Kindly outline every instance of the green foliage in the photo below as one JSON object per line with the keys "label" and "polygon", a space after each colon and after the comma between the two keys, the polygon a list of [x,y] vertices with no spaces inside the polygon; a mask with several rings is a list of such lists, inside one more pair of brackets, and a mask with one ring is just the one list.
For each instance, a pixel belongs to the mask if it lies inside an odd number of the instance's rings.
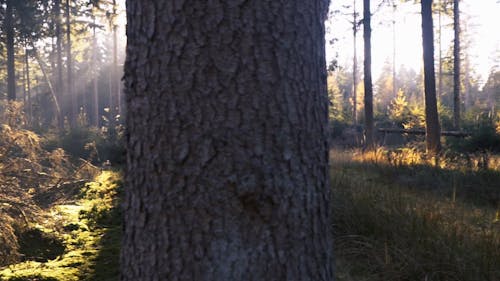
{"label": "green foliage", "polygon": [[500,130],[496,129],[500,122],[500,116],[496,118],[492,118],[492,116],[488,114],[482,114],[476,117],[478,118],[472,122],[468,122],[464,124],[464,129],[472,134],[471,136],[461,140],[452,139],[448,140],[450,147],[458,151],[469,152],[500,152]]}
{"label": "green foliage", "polygon": [[402,126],[407,121],[410,114],[410,110],[408,106],[408,102],[404,93],[401,89],[400,89],[397,94],[397,95],[391,102],[388,108],[388,115],[391,121],[392,121],[398,125],[398,127]]}
{"label": "green foliage", "polygon": [[123,141],[123,134],[122,130],[110,132],[104,132],[93,127],[83,126],[78,126],[61,135],[53,134],[49,135],[46,142],[44,144],[44,148],[50,151],[60,147],[70,154],[72,157],[85,159],[95,164],[98,164],[104,161],[109,160],[111,163],[120,165],[124,163],[125,150]]}

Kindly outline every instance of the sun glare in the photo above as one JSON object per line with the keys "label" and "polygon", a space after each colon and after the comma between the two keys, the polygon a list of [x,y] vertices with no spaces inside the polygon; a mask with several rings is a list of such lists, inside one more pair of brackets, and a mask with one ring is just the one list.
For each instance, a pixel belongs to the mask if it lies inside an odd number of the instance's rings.
{"label": "sun glare", "polygon": [[[395,19],[395,57],[397,70],[401,65],[414,69],[418,74],[422,67],[422,49],[421,28],[420,5],[412,3],[398,3],[397,13],[393,14],[392,8],[388,6],[379,6],[378,2],[372,0],[372,70],[375,78],[381,74],[384,64],[388,63],[392,66],[393,54],[393,19]],[[500,4],[494,0],[473,1],[469,0],[461,0],[462,60],[467,56],[475,74],[480,75],[483,83],[492,68],[500,62],[500,33],[496,30],[500,24],[498,17],[500,13]],[[332,1],[331,10],[341,10],[343,15],[336,15],[334,19],[327,23],[329,34],[327,34],[327,42],[334,38],[338,41],[333,44],[327,44],[327,56],[328,62],[337,57],[340,65],[347,67],[352,66],[353,46],[351,17],[352,13],[351,9],[346,10],[344,6],[352,4],[353,0],[343,0],[339,1]],[[445,57],[453,44],[453,31],[451,27],[452,18],[443,14],[441,18],[442,32],[439,37],[439,17],[436,13],[434,17],[435,35],[435,57],[439,57],[439,38],[442,43],[441,48],[442,56]],[[363,50],[362,25],[359,29],[357,44],[359,63],[363,61]],[[357,8],[358,16],[362,17],[362,3],[359,3]]]}

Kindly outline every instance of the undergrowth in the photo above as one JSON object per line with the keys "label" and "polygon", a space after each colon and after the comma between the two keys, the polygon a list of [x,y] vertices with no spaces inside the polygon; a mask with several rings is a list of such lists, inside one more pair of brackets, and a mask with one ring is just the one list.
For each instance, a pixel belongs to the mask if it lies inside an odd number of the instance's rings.
{"label": "undergrowth", "polygon": [[[94,181],[85,185],[74,204],[55,205],[46,210],[44,224],[32,225],[24,233],[33,233],[37,236],[52,237],[52,240],[42,239],[30,239],[31,245],[27,252],[40,253],[40,248],[46,248],[50,241],[60,249],[61,245],[65,249],[57,255],[46,258],[30,258],[25,255],[25,261],[7,266],[0,271],[0,280],[11,281],[28,280],[53,281],[93,280],[97,281],[118,280],[118,253],[120,238],[120,215],[117,207],[120,187],[120,176],[117,172],[104,171]],[[49,250],[54,251],[54,246]]]}
{"label": "undergrowth", "polygon": [[398,160],[387,156],[389,151],[378,151],[378,156],[356,152],[352,158],[350,153],[332,153],[333,224],[335,239],[335,252],[337,260],[337,279],[342,281],[361,280],[425,280],[500,281],[500,221],[497,210],[500,191],[500,171],[473,168],[463,168],[454,161],[443,157],[439,162],[424,163],[425,156],[412,153],[411,157],[402,157]]}

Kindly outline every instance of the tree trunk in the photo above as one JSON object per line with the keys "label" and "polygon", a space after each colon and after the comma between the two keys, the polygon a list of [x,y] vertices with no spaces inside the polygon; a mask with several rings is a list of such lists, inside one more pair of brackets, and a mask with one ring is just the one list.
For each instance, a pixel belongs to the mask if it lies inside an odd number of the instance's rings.
{"label": "tree trunk", "polygon": [[438,21],[439,27],[438,25],[439,38],[438,42],[439,50],[438,54],[439,58],[438,65],[438,89],[437,96],[442,97],[443,91],[442,92],[443,84],[443,73],[442,52],[442,11],[443,9],[442,4],[442,0],[438,0]]}
{"label": "tree trunk", "polygon": [[63,119],[60,104],[58,100],[57,95],[53,86],[49,78],[46,70],[45,69],[43,62],[36,49],[34,45],[32,45],[33,49],[33,53],[37,61],[41,71],[48,86],[53,99],[57,115],[59,120]]}
{"label": "tree trunk", "polygon": [[72,51],[71,28],[71,21],[70,4],[70,0],[66,0],[65,10],[66,22],[66,36],[67,42],[66,46],[67,64],[67,94],[68,100],[67,98],[68,103],[67,104],[70,108],[68,116],[68,120],[72,128],[76,127],[76,122],[78,115],[78,107],[75,93],[72,91],[74,90],[73,85],[73,80],[72,57]]}
{"label": "tree trunk", "polygon": [[93,15],[93,39],[92,62],[92,66],[93,64],[92,70],[93,92],[93,114],[94,126],[98,128],[100,127],[99,103],[98,86],[98,82],[97,55],[97,47],[96,26],[95,15]]}
{"label": "tree trunk", "polygon": [[6,33],[7,62],[7,70],[8,74],[7,83],[7,95],[9,100],[16,100],[16,87],[15,64],[15,54],[14,37],[15,35],[13,17],[13,6],[12,0],[6,0],[6,8],[4,21]]}
{"label": "tree trunk", "polygon": [[459,0],[454,0],[454,35],[454,72],[453,76],[454,82],[453,94],[454,99],[453,106],[454,110],[453,114],[454,120],[454,128],[459,130],[460,126],[460,89],[461,85],[460,80],[460,33]]}
{"label": "tree trunk", "polygon": [[[113,82],[115,85],[115,91],[114,96],[115,94],[116,108],[116,114],[121,115],[121,105],[120,80],[118,76],[118,46],[117,29],[118,27],[116,22],[117,14],[117,7],[116,0],[113,0],[113,18],[114,16],[113,25]],[[113,119],[114,121],[114,117],[113,115]]]}
{"label": "tree trunk", "polygon": [[112,42],[113,46],[112,55],[112,61],[111,70],[109,74],[109,111],[109,122],[108,127],[110,133],[114,135],[115,125],[115,118],[118,113],[118,107],[119,109],[118,101],[119,81],[117,77],[117,48],[116,15],[116,1],[114,0],[112,2],[112,8],[111,17],[109,20],[110,27],[112,34]]}
{"label": "tree trunk", "polygon": [[354,125],[357,125],[357,118],[358,120],[357,113],[357,71],[358,73],[357,66],[357,30],[358,26],[357,19],[356,0],[354,0],[353,5],[353,50],[354,54],[353,55],[353,114],[352,112],[353,120]]}
{"label": "tree trunk", "polygon": [[128,39],[125,78],[127,91],[128,165],[124,204],[125,223],[121,257],[122,280],[187,280],[191,281],[250,280],[333,280],[330,237],[327,132],[327,104],[324,23],[328,2],[323,0],[253,1],[203,1],[187,0],[180,6],[169,0],[127,1]]}
{"label": "tree trunk", "polygon": [[32,115],[33,117],[32,110],[31,89],[30,73],[29,56],[29,54],[28,49],[29,48],[25,47],[25,64],[26,84],[27,104],[28,124],[31,125],[32,123]]}
{"label": "tree trunk", "polygon": [[437,154],[441,151],[440,134],[440,128],[437,107],[435,78],[434,61],[434,39],[433,30],[432,7],[432,0],[421,0],[422,26],[423,49],[424,69],[425,106],[426,128],[426,145],[427,151],[431,154]]}
{"label": "tree trunk", "polygon": [[[63,101],[64,97],[63,71],[62,48],[63,40],[62,31],[61,8],[61,0],[54,0],[55,25],[56,46],[57,68],[57,74],[55,90],[59,102]],[[60,130],[64,129],[64,115],[58,115],[58,125]]]}
{"label": "tree trunk", "polygon": [[365,94],[364,98],[365,116],[365,144],[366,148],[371,149],[374,147],[374,132],[373,109],[373,90],[372,85],[371,62],[371,23],[370,0],[364,0],[363,14],[364,32],[363,36],[364,38],[364,84]]}
{"label": "tree trunk", "polygon": [[392,85],[392,92],[393,98],[396,98],[397,96],[398,91],[397,87],[396,68],[396,21],[396,17],[397,7],[395,2],[392,3],[393,7],[393,13],[392,11],[393,19],[392,23],[393,47],[393,52],[392,57],[393,55],[392,64],[392,80],[393,78]]}

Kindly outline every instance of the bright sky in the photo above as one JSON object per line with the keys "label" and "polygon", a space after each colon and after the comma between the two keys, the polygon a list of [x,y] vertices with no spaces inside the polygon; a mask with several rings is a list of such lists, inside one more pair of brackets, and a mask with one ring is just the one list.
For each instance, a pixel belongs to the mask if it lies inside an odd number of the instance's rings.
{"label": "bright sky", "polygon": [[[495,60],[499,61],[500,49],[500,4],[495,0],[461,0],[461,19],[468,19],[467,33],[470,38],[471,46],[468,52],[477,73],[485,80]],[[396,61],[397,69],[402,64],[409,68],[413,68],[418,72],[422,67],[422,50],[420,5],[411,3],[402,4],[398,3],[399,7],[396,16]],[[376,80],[380,74],[381,69],[385,61],[392,63],[393,37],[392,28],[392,7],[384,6],[377,10],[377,6],[382,0],[372,0],[371,4],[373,16],[372,21],[372,71]],[[352,28],[351,24],[352,16],[346,15],[337,17],[327,28],[333,33],[327,35],[327,40],[333,37],[340,39],[332,46],[327,46],[327,58],[329,62],[337,53],[340,65],[351,67],[352,63],[353,49]],[[452,20],[443,14],[441,23],[446,26],[442,36],[443,44],[443,57],[453,40]],[[352,14],[352,9],[347,10],[341,6],[352,4],[353,0],[337,0],[332,2],[332,9],[340,9],[346,13]],[[357,43],[358,49],[358,61],[362,67],[363,51],[362,27],[361,25]],[[362,0],[357,0],[357,13],[362,16]],[[438,16],[434,15],[434,24],[437,29],[438,23]],[[435,53],[437,58],[439,48],[435,43]],[[436,31],[435,38],[439,36]]]}

